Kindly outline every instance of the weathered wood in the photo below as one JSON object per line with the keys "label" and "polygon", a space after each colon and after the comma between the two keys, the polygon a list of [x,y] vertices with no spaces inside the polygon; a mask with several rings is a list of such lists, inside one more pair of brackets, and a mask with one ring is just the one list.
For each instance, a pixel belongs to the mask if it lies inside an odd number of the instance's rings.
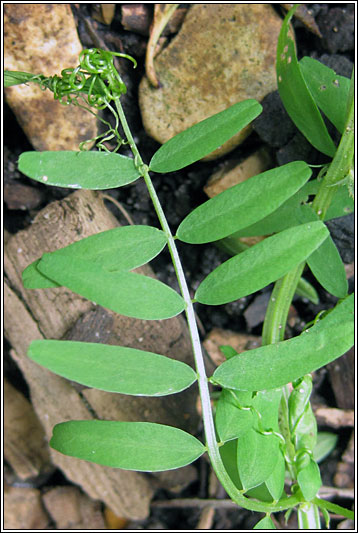
{"label": "weathered wood", "polygon": [[[83,299],[64,288],[37,290],[24,290],[21,280],[21,272],[30,263],[43,254],[95,233],[109,229],[118,225],[117,221],[105,207],[100,193],[88,191],[78,191],[61,201],[51,204],[38,214],[31,226],[10,238],[5,249],[5,268],[10,286],[6,286],[6,301],[5,334],[14,349],[13,355],[29,384],[33,405],[50,439],[53,424],[70,419],[88,419],[94,417],[121,420],[147,420],[169,424],[189,430],[195,429],[197,425],[197,414],[195,408],[196,389],[192,387],[183,393],[163,398],[144,398],[112,394],[90,389],[85,389],[47,371],[27,358],[26,353],[29,344],[33,339],[48,338],[81,340],[136,347],[158,352],[191,364],[191,351],[185,323],[181,316],[161,321],[143,321],[120,316]],[[81,486],[92,498],[104,501],[117,515],[130,518],[144,518],[147,514],[152,491],[147,475],[103,467],[68,457],[52,450],[52,461],[63,470],[68,478]],[[147,265],[144,272],[154,275]]]}
{"label": "weathered wood", "polygon": [[59,486],[49,490],[43,495],[42,499],[45,507],[49,514],[52,518],[56,525],[56,529],[63,530],[74,529],[83,530],[90,529],[95,530],[107,528],[101,509],[101,503],[98,501],[93,501],[80,491],[77,487],[71,486]]}
{"label": "weathered wood", "polygon": [[21,479],[34,478],[42,474],[45,474],[53,469],[44,431],[36,415],[30,402],[5,379],[4,384],[4,457],[15,473]]}

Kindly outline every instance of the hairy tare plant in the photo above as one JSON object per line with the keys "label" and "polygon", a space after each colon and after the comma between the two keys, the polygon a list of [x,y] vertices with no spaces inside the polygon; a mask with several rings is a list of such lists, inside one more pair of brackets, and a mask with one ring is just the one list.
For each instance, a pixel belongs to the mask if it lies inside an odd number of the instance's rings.
{"label": "hairy tare plant", "polygon": [[[156,396],[178,393],[197,382],[201,398],[205,443],[179,429],[155,423],[93,420],[63,422],[55,426],[50,445],[61,453],[108,466],[148,472],[174,469],[189,464],[206,452],[219,479],[231,499],[240,507],[265,514],[254,529],[275,529],[270,513],[297,510],[300,528],[320,528],[319,509],[329,524],[328,510],[350,518],[354,513],[317,497],[322,482],[314,453],[317,440],[317,424],[309,402],[313,383],[310,373],[344,354],[353,344],[354,295],[349,295],[343,263],[324,222],[352,211],[353,125],[354,111],[352,82],[309,57],[297,62],[294,44],[288,33],[292,9],[283,23],[277,50],[277,78],[280,95],[289,115],[312,145],[332,159],[312,181],[310,165],[300,160],[266,171],[213,197],[186,216],[173,236],[151,180],[150,172],[167,173],[181,169],[211,153],[259,115],[262,109],[257,100],[242,101],[178,134],[158,149],[148,165],[143,162],[123,113],[120,97],[127,90],[113,64],[113,56],[130,57],[98,49],[82,50],[77,67],[63,70],[60,76],[48,77],[18,72],[5,72],[6,85],[34,82],[51,91],[62,104],[110,110],[116,123],[96,139],[99,151],[71,151],[22,153],[19,160],[19,170],[34,180],[54,186],[103,190],[122,186],[143,178],[162,229],[142,225],[120,227],[94,235],[39,258],[22,272],[26,289],[65,287],[117,313],[146,320],[167,319],[185,311],[196,368],[155,353],[125,347],[57,340],[32,341],[28,354],[31,359],[62,376],[88,386],[115,393]],[[227,360],[207,378],[193,304],[217,305],[230,302],[259,290],[275,282],[263,327],[262,346],[238,355],[230,346],[221,347]],[[192,301],[175,243],[176,239],[195,245],[221,240],[234,251],[238,236],[271,235],[223,263],[202,281]],[[321,285],[340,300],[334,309],[322,314],[297,337],[283,340],[288,310],[298,285],[306,263]],[[131,271],[157,256],[168,245],[180,288],[180,294],[157,280]],[[130,147],[134,158],[108,152],[103,141],[117,139],[116,152],[125,141]],[[342,135],[337,148],[327,130],[319,108]],[[213,414],[209,390],[209,382],[222,388]],[[126,139],[117,132],[121,123]]]}

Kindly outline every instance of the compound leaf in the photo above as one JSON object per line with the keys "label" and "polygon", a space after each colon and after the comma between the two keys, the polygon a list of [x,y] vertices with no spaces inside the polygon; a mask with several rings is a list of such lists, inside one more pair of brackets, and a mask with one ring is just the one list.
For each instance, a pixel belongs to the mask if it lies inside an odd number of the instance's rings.
{"label": "compound leaf", "polygon": [[311,175],[311,171],[307,164],[301,161],[295,161],[277,168],[264,172],[226,190],[206,202],[197,208],[184,219],[178,228],[177,235],[180,240],[194,244],[212,242],[225,237],[260,220],[275,210],[286,200],[299,190],[307,181]]}
{"label": "compound leaf", "polygon": [[154,155],[150,163],[150,170],[160,173],[172,172],[187,166],[201,159],[219,147],[246,126],[261,113],[262,107],[256,100],[248,99],[232,106],[196,124],[173,137],[164,144],[159,149]]}
{"label": "compound leaf", "polygon": [[221,442],[224,442],[236,438],[242,435],[252,427],[253,423],[253,415],[251,410],[241,409],[237,406],[246,407],[252,406],[252,393],[245,391],[231,391],[224,389],[221,393],[216,407],[215,418],[215,426]]}
{"label": "compound leaf", "polygon": [[120,187],[133,182],[141,176],[140,172],[135,166],[133,159],[119,154],[95,151],[51,151],[33,152],[25,152],[20,155],[18,167],[21,172],[30,178],[47,185],[78,189],[102,190]]}
{"label": "compound leaf", "polygon": [[349,93],[350,79],[345,77],[337,75],[333,70],[319,61],[309,57],[303,57],[299,63],[299,67],[310,92],[318,106],[337,129],[340,133],[344,132],[347,104]]}
{"label": "compound leaf", "polygon": [[[268,479],[276,466],[280,453],[278,436],[271,434],[263,434],[262,431],[278,431],[278,409],[282,393],[280,389],[277,390],[269,390],[257,393],[252,402],[252,406],[255,408],[256,412],[254,420],[254,426],[239,437],[237,451],[237,461],[238,471],[243,488],[248,490],[259,485]],[[234,359],[241,356],[239,355],[232,358]]]}
{"label": "compound leaf", "polygon": [[[53,256],[69,262],[72,257],[89,261],[101,268],[110,271],[124,271],[136,268],[148,262],[161,252],[167,241],[164,232],[153,227],[147,226],[134,225],[115,228],[90,236],[51,253]],[[45,277],[37,268],[40,258],[27,267],[23,272],[22,277],[25,288],[39,288],[58,287],[59,285]]]}
{"label": "compound leaf", "polygon": [[55,288],[60,287],[60,285],[44,275],[36,268],[41,259],[41,257],[26,267],[22,273],[22,279],[24,288],[28,289],[32,289]]}
{"label": "compound leaf", "polygon": [[311,458],[310,458],[308,463],[303,469],[298,472],[297,476],[297,480],[305,500],[310,501],[316,496],[318,491],[322,485],[322,482],[319,468],[316,462]]}
{"label": "compound leaf", "polygon": [[230,302],[259,290],[283,276],[296,265],[306,259],[328,236],[329,232],[322,222],[316,221],[287,229],[260,242],[250,248],[226,261],[206,277],[197,290],[195,298],[198,302],[209,305],[218,305]]}
{"label": "compound leaf", "polygon": [[352,294],[341,302],[323,319],[297,337],[280,342],[247,351],[224,362],[213,374],[212,381],[226,388],[256,391],[276,387],[280,387],[301,377],[329,363],[350,349],[354,342],[354,295]]}
{"label": "compound leaf", "polygon": [[278,88],[281,99],[288,114],[301,132],[316,149],[329,156],[333,157],[335,153],[336,148],[328,132],[321,115],[303,77],[297,60],[294,43],[290,35],[289,23],[294,13],[295,9],[291,9],[286,16],[282,25],[278,41],[276,68]]}
{"label": "compound leaf", "polygon": [[260,520],[254,527],[253,529],[262,529],[267,530],[272,529],[276,529],[276,528],[270,516],[266,516]]}
{"label": "compound leaf", "polygon": [[4,73],[4,88],[12,86],[26,83],[33,80],[36,76],[35,74],[25,72],[17,71],[9,71],[5,70]]}
{"label": "compound leaf", "polygon": [[32,360],[61,376],[87,386],[110,392],[141,396],[162,396],[177,393],[189,387],[196,379],[196,375],[193,369],[182,362],[154,353],[126,347],[80,342],[52,340],[36,340],[30,344],[28,355]]}
{"label": "compound leaf", "polygon": [[203,454],[207,450],[200,441],[191,435],[174,427],[145,422],[126,422],[91,420],[83,420],[81,421],[71,421],[58,424],[54,427],[50,446],[61,453],[110,467],[131,470],[152,472],[175,469],[191,463]]}
{"label": "compound leaf", "polygon": [[37,266],[38,270],[46,276],[76,293],[104,307],[123,315],[148,320],[153,320],[170,318],[182,312],[185,306],[183,298],[174,290],[160,281],[147,276],[131,272],[111,272],[98,267],[94,262],[72,256],[69,261],[65,255],[56,257],[55,253],[49,253],[43,255]]}

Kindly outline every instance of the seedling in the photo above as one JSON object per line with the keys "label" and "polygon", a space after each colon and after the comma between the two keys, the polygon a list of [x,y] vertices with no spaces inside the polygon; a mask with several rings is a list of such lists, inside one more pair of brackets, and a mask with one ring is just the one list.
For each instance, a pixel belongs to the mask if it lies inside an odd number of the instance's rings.
{"label": "seedling", "polygon": [[[154,396],[178,393],[198,382],[206,443],[179,429],[155,423],[91,420],[66,422],[55,425],[50,445],[63,454],[117,468],[149,472],[180,468],[207,452],[217,476],[230,497],[239,507],[265,514],[254,529],[275,529],[270,514],[297,509],[300,528],[320,528],[319,508],[329,523],[328,510],[350,518],[354,513],[317,497],[322,482],[316,459],[323,453],[317,449],[317,425],[309,402],[312,388],[311,372],[344,354],[353,344],[353,295],[348,295],[344,266],[324,221],[351,212],[353,203],[346,186],[353,166],[353,121],[354,115],[352,83],[309,57],[298,63],[288,28],[294,9],[287,14],[279,38],[277,53],[277,76],[280,95],[288,113],[312,145],[332,159],[317,179],[309,181],[312,171],[305,161],[296,161],[262,173],[205,202],[186,217],[173,236],[151,180],[149,172],[166,173],[181,169],[211,153],[261,113],[261,105],[254,100],[243,101],[185,130],[160,147],[147,165],[143,162],[124,115],[119,97],[127,90],[113,64],[114,53],[96,49],[82,50],[77,68],[63,70],[60,76],[49,77],[18,72],[5,72],[6,85],[33,82],[52,91],[61,104],[111,110],[116,124],[96,139],[99,151],[27,152],[20,155],[19,168],[26,176],[48,185],[102,190],[121,186],[144,178],[162,229],[146,226],[119,227],[87,238],[39,258],[22,272],[26,289],[65,287],[100,305],[124,315],[148,320],[167,319],[185,311],[196,369],[162,355],[126,347],[57,340],[32,341],[28,357],[57,374],[88,386],[115,393]],[[263,328],[262,346],[239,355],[231,347],[222,347],[227,360],[207,378],[194,311],[194,302],[210,305],[227,303],[259,290],[275,281]],[[174,240],[196,245],[228,238],[234,243],[237,236],[273,234],[261,242],[226,261],[203,280],[192,301]],[[338,304],[296,338],[283,340],[288,310],[306,263],[324,288],[339,299]],[[131,271],[156,257],[167,245],[180,286],[180,294],[159,281]],[[121,124],[134,159],[107,151],[103,140],[116,138],[119,147],[124,141],[117,130]],[[331,140],[318,107],[342,134],[338,148]],[[214,416],[207,383],[222,387]],[[306,201],[313,194],[313,202]]]}

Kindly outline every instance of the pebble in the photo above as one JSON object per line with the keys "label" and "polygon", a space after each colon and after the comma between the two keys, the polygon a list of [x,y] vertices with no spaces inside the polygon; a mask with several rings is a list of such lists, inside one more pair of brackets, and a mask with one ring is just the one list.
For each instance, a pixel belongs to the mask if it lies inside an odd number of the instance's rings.
{"label": "pebble", "polygon": [[[267,4],[194,4],[189,10],[180,31],[165,50],[158,55],[154,62],[157,75],[162,86],[158,89],[153,88],[146,77],[142,79],[139,92],[139,99],[143,122],[146,132],[160,143],[164,143],[178,133],[198,122],[240,101],[250,98],[260,101],[269,93],[276,89],[275,61],[277,41],[282,21],[271,6]],[[248,126],[205,159],[214,159],[230,151],[243,141],[251,130]]]}

